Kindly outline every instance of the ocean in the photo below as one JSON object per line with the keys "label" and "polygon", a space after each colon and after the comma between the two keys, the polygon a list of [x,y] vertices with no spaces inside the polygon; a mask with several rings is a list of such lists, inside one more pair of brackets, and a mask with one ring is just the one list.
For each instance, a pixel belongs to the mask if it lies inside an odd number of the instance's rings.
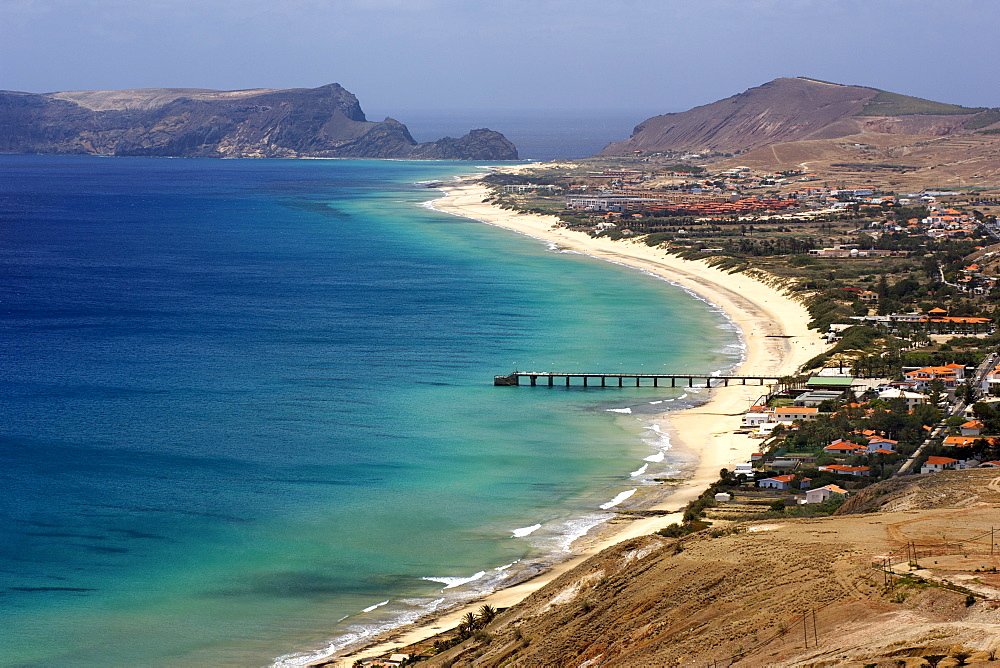
{"label": "ocean", "polygon": [[656,412],[696,399],[679,388],[493,387],[492,376],[514,370],[706,373],[734,366],[741,351],[734,328],[716,309],[671,284],[620,266],[553,248],[540,241],[433,210],[428,182],[485,167],[457,162],[223,160],[0,156],[0,317],[3,382],[0,405],[0,666],[206,666],[300,665],[314,651],[357,644],[376,632],[523,577],[565,553],[571,541],[682,467],[651,419]]}
{"label": "ocean", "polygon": [[[404,122],[417,142],[433,141],[446,136],[461,137],[471,129],[486,127],[502,133],[516,145],[521,159],[533,161],[586,158],[595,154],[612,142],[628,140],[635,126],[644,120],[664,111],[611,111],[599,113],[588,110],[565,110],[542,112],[536,110],[508,111],[477,110],[473,111],[439,110],[394,111],[393,116]],[[382,118],[385,114],[369,113],[368,118]]]}

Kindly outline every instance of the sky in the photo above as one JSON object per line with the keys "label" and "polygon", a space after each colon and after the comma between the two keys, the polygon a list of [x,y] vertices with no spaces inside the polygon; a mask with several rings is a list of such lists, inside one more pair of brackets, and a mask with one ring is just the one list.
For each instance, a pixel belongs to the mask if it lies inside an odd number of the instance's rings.
{"label": "sky", "polygon": [[371,120],[416,110],[522,110],[585,113],[598,111],[664,113],[709,103],[783,76],[803,76],[839,83],[863,85],[962,105],[1000,107],[999,0],[0,0],[0,89],[34,92],[162,87],[225,89],[311,87],[337,82],[357,95]]}

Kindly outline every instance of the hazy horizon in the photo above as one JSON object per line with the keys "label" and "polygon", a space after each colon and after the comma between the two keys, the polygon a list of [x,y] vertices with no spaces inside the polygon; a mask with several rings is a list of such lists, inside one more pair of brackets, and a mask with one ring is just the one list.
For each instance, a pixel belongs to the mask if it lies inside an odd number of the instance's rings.
{"label": "hazy horizon", "polygon": [[901,0],[820,2],[816,0],[629,0],[619,3],[559,0],[466,3],[459,0],[240,0],[157,0],[145,4],[116,0],[8,0],[0,5],[0,89],[35,92],[163,87],[223,89],[315,87],[336,81],[355,94],[372,117],[435,109],[461,111],[516,110],[667,113],[710,103],[783,76],[805,76],[838,83],[867,86],[967,106],[1000,106],[1000,91],[995,82],[994,27],[1000,20],[1000,5],[992,0]]}

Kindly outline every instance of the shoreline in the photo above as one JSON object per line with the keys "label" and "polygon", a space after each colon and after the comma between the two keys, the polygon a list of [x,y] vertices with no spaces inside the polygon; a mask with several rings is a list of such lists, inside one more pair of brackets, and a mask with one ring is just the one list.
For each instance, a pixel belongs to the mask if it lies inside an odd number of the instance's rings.
{"label": "shoreline", "polygon": [[[804,306],[756,279],[711,268],[704,263],[684,260],[640,242],[614,241],[556,227],[556,217],[512,212],[484,203],[488,188],[469,181],[477,175],[439,186],[445,196],[428,203],[435,210],[497,226],[589,256],[637,269],[672,283],[721,310],[738,329],[745,355],[734,373],[789,375],[826,347],[819,335],[807,328],[809,317]],[[306,664],[349,666],[358,658],[381,655],[413,643],[419,642],[458,625],[463,615],[485,604],[501,609],[512,606],[601,550],[625,540],[651,533],[681,519],[684,507],[718,478],[719,470],[748,460],[760,443],[747,435],[734,433],[741,415],[766,388],[754,385],[713,388],[705,401],[693,407],[662,414],[652,419],[669,437],[675,450],[694,454],[697,459],[692,474],[643,509],[668,513],[622,523],[607,523],[576,541],[570,556],[528,580],[397,629],[359,649],[335,652]]]}

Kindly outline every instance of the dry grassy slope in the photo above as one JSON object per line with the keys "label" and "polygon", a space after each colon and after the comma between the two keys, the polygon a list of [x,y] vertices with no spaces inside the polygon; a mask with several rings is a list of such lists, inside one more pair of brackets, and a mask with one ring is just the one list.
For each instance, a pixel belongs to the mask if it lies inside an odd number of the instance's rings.
{"label": "dry grassy slope", "polygon": [[[833,185],[844,184],[855,187],[870,185],[904,191],[934,188],[973,186],[994,187],[1000,185],[1000,135],[985,135],[966,132],[942,137],[864,133],[832,139],[818,139],[779,143],[754,150],[714,165],[712,169],[723,169],[740,165],[767,171],[802,169]],[[885,165],[897,165],[907,169],[889,169]]]}
{"label": "dry grassy slope", "polygon": [[777,142],[804,139],[817,132],[826,132],[835,124],[843,125],[840,135],[858,133],[858,124],[851,119],[879,92],[870,88],[824,83],[798,78],[780,78],[734,96],[682,112],[653,117],[641,123],[627,141],[609,144],[598,156],[628,155],[635,151],[707,151],[730,152],[755,148]]}
{"label": "dry grassy slope", "polygon": [[[1000,609],[984,598],[1000,598],[1000,576],[977,573],[973,570],[1000,565],[989,556],[989,538],[973,544],[968,539],[1000,523],[1000,474],[988,471],[964,471],[937,474],[875,486],[844,509],[868,512],[820,519],[778,520],[752,523],[747,532],[713,538],[702,532],[680,542],[656,536],[634,539],[602,552],[501,615],[488,628],[489,637],[469,640],[430,661],[430,665],[480,666],[652,666],[733,664],[744,666],[786,666],[897,665],[907,657],[958,654],[960,650],[986,652],[1000,648]],[[926,585],[884,587],[884,574],[871,565],[912,541],[922,550],[942,553],[921,560],[925,577],[961,579],[984,594],[968,608],[965,593]],[[810,618],[803,629],[803,612],[816,610],[815,625]],[[907,665],[931,665],[926,660],[910,658]]]}

